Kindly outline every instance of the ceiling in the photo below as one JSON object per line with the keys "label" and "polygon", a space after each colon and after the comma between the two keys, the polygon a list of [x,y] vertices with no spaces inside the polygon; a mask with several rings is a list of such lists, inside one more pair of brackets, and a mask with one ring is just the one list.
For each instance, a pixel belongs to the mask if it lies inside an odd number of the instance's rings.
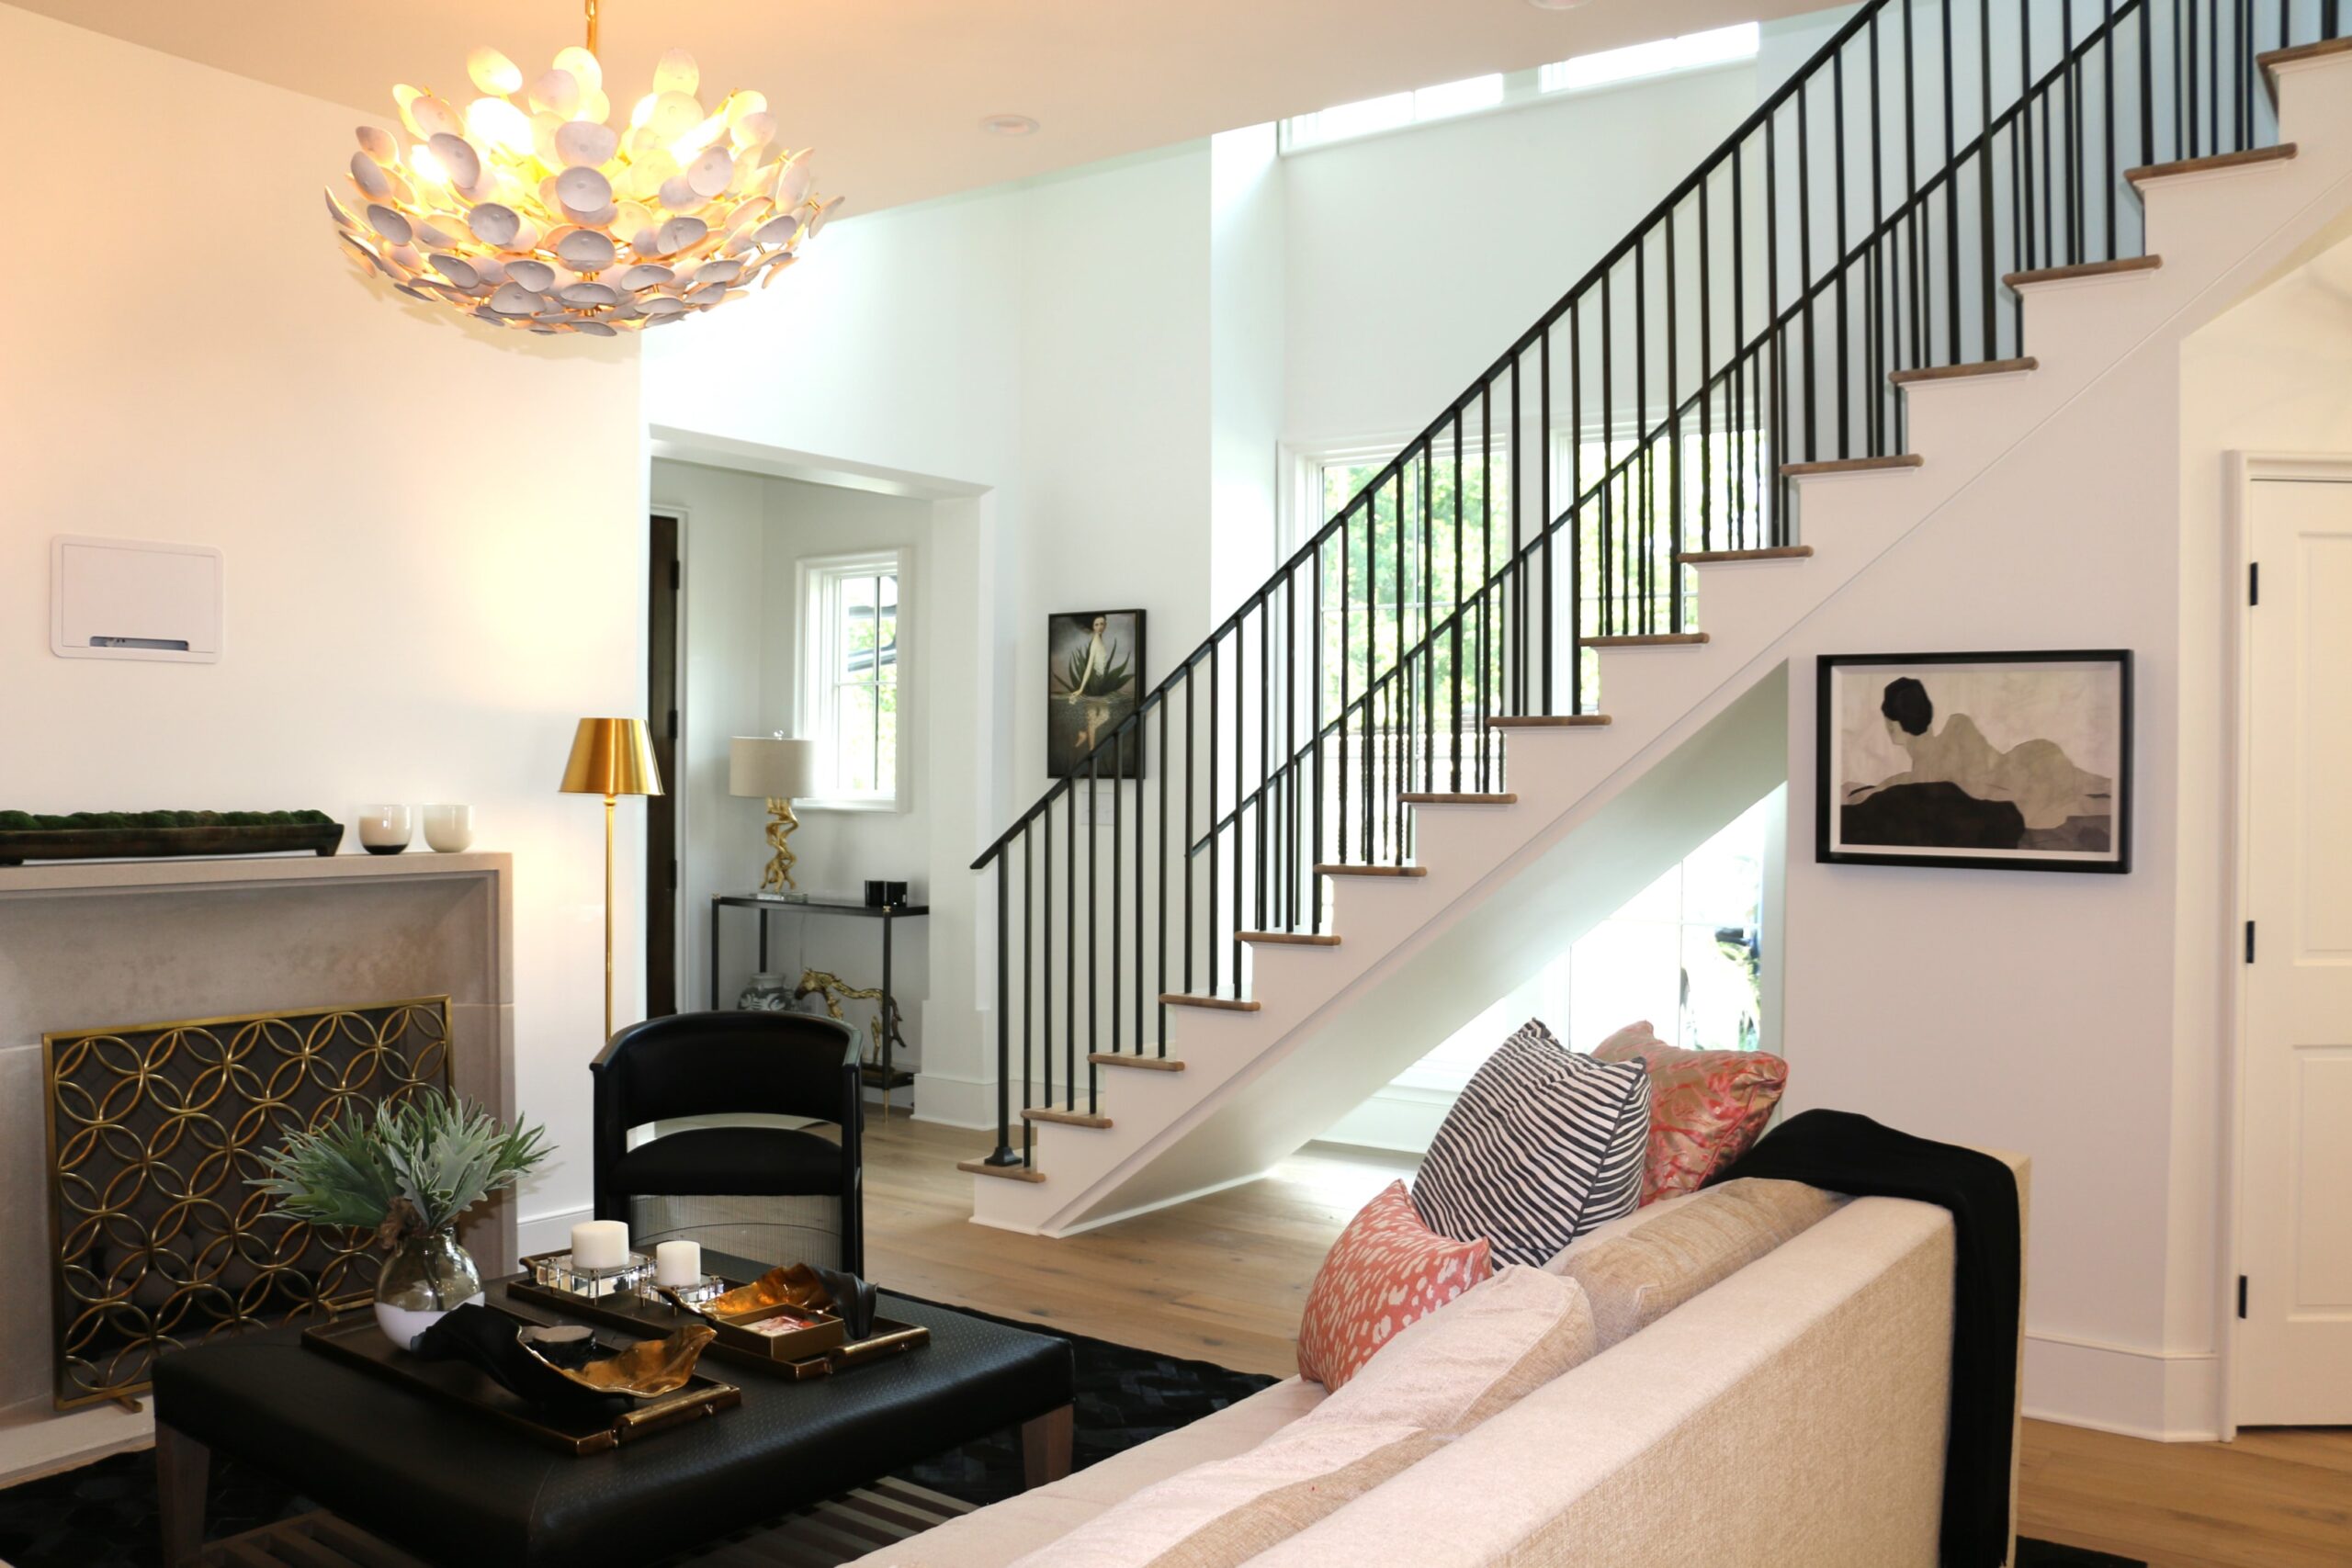
{"label": "ceiling", "polygon": [[[695,55],[715,88],[756,87],[768,96],[787,142],[815,147],[821,186],[865,211],[1155,148],[1338,103],[1736,22],[1816,9],[1823,0],[1597,0],[1564,12],[1503,0],[601,0],[604,62],[616,107],[633,102],[662,49],[681,46]],[[536,73],[559,48],[582,41],[581,0],[405,0],[399,6],[321,5],[320,0],[7,0],[22,8],[364,111],[374,124],[395,124],[389,89],[397,80],[470,96],[463,62],[469,47],[489,43]],[[1044,129],[1022,139],[983,133],[984,116],[1033,116]]]}

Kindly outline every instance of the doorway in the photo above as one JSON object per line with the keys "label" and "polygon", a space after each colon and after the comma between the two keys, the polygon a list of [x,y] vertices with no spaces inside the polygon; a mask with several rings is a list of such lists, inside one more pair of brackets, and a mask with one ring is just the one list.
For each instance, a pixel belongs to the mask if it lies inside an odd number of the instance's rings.
{"label": "doorway", "polygon": [[679,709],[679,616],[683,582],[679,518],[655,513],[650,516],[648,694],[646,707],[655,759],[666,789],[647,800],[645,958],[646,1014],[650,1019],[677,1012],[679,850],[677,815]]}
{"label": "doorway", "polygon": [[2250,462],[2242,493],[2249,575],[2244,651],[2240,893],[2245,921],[2239,1077],[2236,1322],[2230,1417],[2238,1426],[2352,1424],[2352,818],[2346,810],[2352,763],[2352,464]]}

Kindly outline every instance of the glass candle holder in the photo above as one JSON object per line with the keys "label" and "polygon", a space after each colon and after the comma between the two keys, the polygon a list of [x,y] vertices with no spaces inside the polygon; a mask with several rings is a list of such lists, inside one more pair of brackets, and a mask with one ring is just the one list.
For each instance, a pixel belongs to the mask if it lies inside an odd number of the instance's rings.
{"label": "glass candle holder", "polygon": [[360,845],[368,852],[374,854],[396,854],[405,850],[411,841],[413,831],[412,810],[407,805],[370,805],[361,807],[356,826]]}

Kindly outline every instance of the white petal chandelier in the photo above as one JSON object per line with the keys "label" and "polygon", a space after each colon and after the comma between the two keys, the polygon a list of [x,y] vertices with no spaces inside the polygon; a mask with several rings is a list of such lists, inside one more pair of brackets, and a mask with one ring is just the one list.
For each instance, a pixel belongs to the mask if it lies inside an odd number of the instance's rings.
{"label": "white petal chandelier", "polygon": [[495,49],[475,48],[467,58],[475,96],[462,111],[432,92],[403,85],[393,88],[403,134],[361,126],[349,170],[350,206],[329,188],[326,204],[346,246],[403,293],[500,325],[605,336],[679,319],[740,297],[756,278],[771,285],[841,203],[816,196],[808,152],[779,146],[776,123],[762,93],[739,90],[707,110],[695,62],[683,50],[667,52],[623,130],[614,130],[597,53],[597,0],[586,0],[587,48],[567,48],[526,87],[521,69]]}

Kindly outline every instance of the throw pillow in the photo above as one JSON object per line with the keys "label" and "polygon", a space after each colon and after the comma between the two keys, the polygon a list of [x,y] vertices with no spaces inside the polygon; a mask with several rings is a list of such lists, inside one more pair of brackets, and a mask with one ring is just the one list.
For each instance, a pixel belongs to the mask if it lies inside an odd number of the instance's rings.
{"label": "throw pillow", "polygon": [[1487,1236],[1498,1261],[1542,1264],[1587,1229],[1634,1209],[1640,1193],[1643,1153],[1649,1124],[1649,1078],[1641,1064],[1606,1064],[1566,1051],[1540,1021],[1530,1020],[1477,1070],[1440,1127],[1413,1186],[1414,1201],[1431,1228],[1453,1237]]}
{"label": "throw pillow", "polygon": [[1299,1373],[1337,1392],[1395,1335],[1489,1276],[1489,1246],[1483,1238],[1461,1243],[1435,1234],[1421,1221],[1402,1181],[1393,1182],[1359,1213],[1330,1248],[1311,1287],[1298,1337]]}
{"label": "throw pillow", "polygon": [[1054,1542],[1020,1560],[1015,1568],[1234,1568],[1324,1517],[1595,1353],[1598,1337],[1580,1287],[1566,1280],[1525,1268],[1511,1268],[1405,1328],[1342,1390],[1252,1450],[1180,1472],[1133,1495]]}
{"label": "throw pillow", "polygon": [[1637,1226],[1571,1246],[1546,1268],[1576,1280],[1585,1288],[1604,1348],[1615,1345],[1833,1213],[1848,1198],[1795,1181],[1742,1179],[1724,1183],[1662,1208]]}
{"label": "throw pillow", "polygon": [[1667,1045],[1645,1021],[1612,1034],[1592,1053],[1605,1062],[1641,1062],[1651,1076],[1651,1118],[1640,1203],[1701,1189],[1709,1178],[1743,1156],[1762,1134],[1787,1084],[1788,1067],[1781,1058],[1758,1052],[1694,1051]]}

